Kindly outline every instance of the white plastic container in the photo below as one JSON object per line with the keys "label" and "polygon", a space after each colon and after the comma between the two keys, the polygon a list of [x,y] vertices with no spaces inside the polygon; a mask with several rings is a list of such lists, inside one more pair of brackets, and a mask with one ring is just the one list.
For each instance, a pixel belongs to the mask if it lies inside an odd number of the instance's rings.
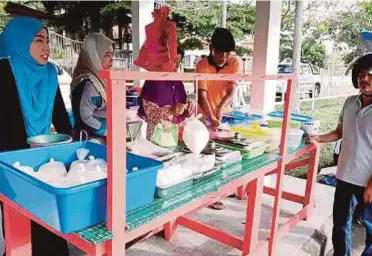
{"label": "white plastic container", "polygon": [[304,122],[303,122],[301,127],[305,132],[305,134],[318,134],[320,127],[320,121],[318,120],[312,120],[314,121]]}
{"label": "white plastic container", "polygon": [[128,121],[132,121],[136,120],[137,116],[137,110],[135,109],[126,109],[126,120]]}
{"label": "white plastic container", "polygon": [[298,148],[301,143],[304,132],[303,130],[299,129],[289,129],[288,134],[288,147],[293,148]]}

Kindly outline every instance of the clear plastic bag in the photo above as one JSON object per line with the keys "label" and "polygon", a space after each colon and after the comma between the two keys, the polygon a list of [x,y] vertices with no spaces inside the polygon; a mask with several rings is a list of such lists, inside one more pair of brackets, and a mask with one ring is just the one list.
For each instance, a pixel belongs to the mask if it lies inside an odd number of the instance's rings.
{"label": "clear plastic bag", "polygon": [[16,162],[13,164],[13,168],[14,167],[23,172],[30,175],[34,176],[35,174],[35,172],[33,168],[29,166],[21,166],[20,162]]}
{"label": "clear plastic bag", "polygon": [[67,171],[65,166],[63,162],[54,161],[56,160],[53,158],[51,158],[49,162],[43,165],[39,168],[38,173],[40,175],[54,176],[56,177],[61,176],[63,177],[67,175]]}
{"label": "clear plastic bag", "polygon": [[207,128],[197,117],[193,117],[187,121],[182,134],[183,140],[188,149],[190,149],[194,154],[199,155],[206,146],[209,140],[209,133]]}

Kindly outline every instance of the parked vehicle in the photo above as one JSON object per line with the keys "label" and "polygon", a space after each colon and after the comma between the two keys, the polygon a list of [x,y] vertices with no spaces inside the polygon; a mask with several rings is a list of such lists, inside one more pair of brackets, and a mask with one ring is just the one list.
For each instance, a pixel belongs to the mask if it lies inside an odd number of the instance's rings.
{"label": "parked vehicle", "polygon": [[[321,89],[320,71],[319,68],[311,64],[303,63],[301,65],[299,81],[299,85],[297,93],[299,94],[300,98],[314,97],[318,97],[320,95]],[[276,95],[280,100],[285,93],[286,91],[286,81],[278,81],[276,87]],[[283,64],[278,64],[278,74],[292,74],[293,72],[291,63],[287,63]]]}

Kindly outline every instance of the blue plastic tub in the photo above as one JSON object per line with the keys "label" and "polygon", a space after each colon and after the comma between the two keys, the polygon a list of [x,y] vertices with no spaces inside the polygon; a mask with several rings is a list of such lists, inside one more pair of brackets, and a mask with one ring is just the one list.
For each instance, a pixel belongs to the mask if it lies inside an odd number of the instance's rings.
{"label": "blue plastic tub", "polygon": [[234,111],[224,114],[225,117],[232,118],[238,120],[259,120],[263,118],[261,115],[254,115],[256,114],[251,115],[238,111]]}
{"label": "blue plastic tub", "polygon": [[[314,118],[310,116],[303,115],[297,114],[291,114],[291,120],[301,122],[310,122],[314,120]],[[283,118],[284,116],[284,112],[282,111],[275,111],[270,113],[269,112],[268,116],[273,117],[279,118]]]}
{"label": "blue plastic tub", "polygon": [[[75,143],[1,153],[0,156],[0,193],[26,209],[39,218],[64,234],[69,234],[93,225],[100,223],[106,219],[107,207],[107,180],[96,181],[68,188],[56,188],[49,185],[16,169],[12,166],[14,162],[18,161],[23,165],[31,166],[36,170],[52,157],[57,161],[61,161],[68,165],[76,159],[75,150],[83,145],[80,141]],[[129,211],[142,206],[153,202],[155,190],[157,172],[163,165],[161,162],[127,153],[127,168],[129,171],[126,182],[126,210]],[[90,150],[90,154],[98,158],[106,159],[106,146],[96,144],[87,142],[85,146]],[[137,167],[138,171],[132,172],[133,167]]]}

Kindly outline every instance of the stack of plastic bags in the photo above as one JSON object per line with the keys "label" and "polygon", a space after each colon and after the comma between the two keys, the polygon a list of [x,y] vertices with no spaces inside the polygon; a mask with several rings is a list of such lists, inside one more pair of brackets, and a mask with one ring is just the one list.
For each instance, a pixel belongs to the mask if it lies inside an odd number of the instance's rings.
{"label": "stack of plastic bags", "polygon": [[59,162],[52,158],[48,162],[44,164],[36,171],[30,166],[22,166],[20,162],[16,162],[13,166],[19,170],[44,182],[52,186],[59,188],[65,188],[79,185],[107,178],[107,163],[102,159],[97,159],[93,156],[89,156],[88,160],[86,158],[89,153],[89,150],[81,148],[83,149],[78,149],[76,153],[78,160],[72,162],[68,172],[66,167],[63,162]]}

